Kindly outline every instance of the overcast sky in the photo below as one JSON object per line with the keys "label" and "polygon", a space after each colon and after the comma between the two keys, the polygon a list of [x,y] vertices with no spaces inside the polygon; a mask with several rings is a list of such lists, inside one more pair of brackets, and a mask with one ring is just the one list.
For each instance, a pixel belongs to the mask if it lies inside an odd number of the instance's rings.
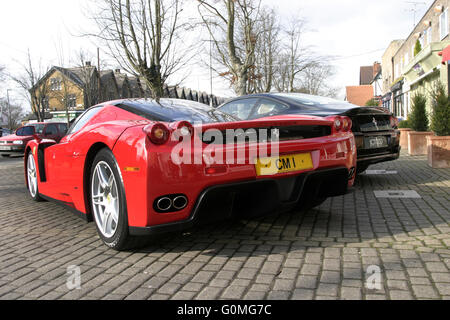
{"label": "overcast sky", "polygon": [[[392,40],[407,37],[411,31],[414,23],[413,9],[417,8],[416,21],[417,23],[434,0],[417,1],[417,6],[412,5],[413,1],[391,0],[263,0],[263,3],[276,9],[284,19],[294,14],[306,18],[310,32],[304,39],[309,45],[313,46],[318,54],[333,56],[331,63],[336,66],[337,74],[333,80],[333,86],[342,88],[340,98],[344,98],[344,86],[349,85],[359,85],[359,66],[370,65],[375,61],[381,61],[382,54]],[[88,0],[17,0],[13,1],[0,1],[0,65],[6,66],[9,72],[13,73],[19,71],[18,62],[23,61],[27,50],[30,49],[33,56],[42,58],[44,64],[58,65],[58,44],[62,43],[65,57],[82,47],[92,52],[96,51],[95,43],[87,39],[78,37],[81,29],[89,29],[90,23],[84,12]],[[193,66],[189,77],[183,82],[184,86],[209,92],[209,71]],[[227,83],[219,78],[214,80],[214,94],[228,97],[234,95]],[[5,97],[7,88],[16,89],[13,84],[2,83],[0,87],[0,97]],[[11,93],[15,99],[20,99],[17,93]]]}

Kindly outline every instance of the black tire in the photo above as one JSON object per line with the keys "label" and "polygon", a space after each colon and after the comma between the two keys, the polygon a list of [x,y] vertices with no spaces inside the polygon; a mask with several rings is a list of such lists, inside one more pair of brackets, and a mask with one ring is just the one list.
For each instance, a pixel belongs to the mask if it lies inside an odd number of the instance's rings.
{"label": "black tire", "polygon": [[[29,196],[36,202],[42,202],[45,200],[40,196],[39,191],[39,187],[37,174],[36,167],[37,169],[36,163],[33,156],[31,152],[30,152],[26,154],[27,160],[26,164],[27,184],[27,188]],[[31,160],[33,161],[35,168],[34,166],[35,177],[30,177],[31,173],[29,169],[30,162]],[[32,192],[32,188],[30,184],[30,179],[35,179],[35,191],[33,190]]]}
{"label": "black tire", "polygon": [[[119,173],[116,160],[113,154],[109,149],[106,148],[99,151],[95,158],[91,168],[89,186],[89,202],[93,218],[96,226],[97,232],[99,236],[105,245],[114,250],[119,251],[127,250],[141,246],[144,242],[142,238],[138,237],[133,237],[129,235],[128,215],[127,212],[125,192],[123,182]],[[119,208],[117,228],[112,236],[108,237],[105,236],[100,229],[98,219],[95,213],[92,194],[92,185],[96,167],[101,162],[107,163],[113,174],[116,182],[119,202]]]}
{"label": "black tire", "polygon": [[357,175],[359,175],[363,173],[368,169],[370,165],[368,164],[358,164],[357,167]]}

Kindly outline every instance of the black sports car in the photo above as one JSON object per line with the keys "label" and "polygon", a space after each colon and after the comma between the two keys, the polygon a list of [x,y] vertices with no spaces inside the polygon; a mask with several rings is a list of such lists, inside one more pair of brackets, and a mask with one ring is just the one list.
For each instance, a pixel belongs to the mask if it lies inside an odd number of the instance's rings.
{"label": "black sports car", "polygon": [[376,163],[395,160],[399,158],[401,148],[399,144],[400,140],[400,132],[398,128],[398,121],[392,114],[380,107],[361,107],[345,102],[323,97],[296,93],[272,93],[245,96],[230,100],[219,107],[220,110],[243,120],[248,120],[288,114],[297,115],[311,115],[323,117],[340,115],[351,117],[353,124],[352,130],[355,136],[358,153],[358,174],[366,171],[369,166]]}

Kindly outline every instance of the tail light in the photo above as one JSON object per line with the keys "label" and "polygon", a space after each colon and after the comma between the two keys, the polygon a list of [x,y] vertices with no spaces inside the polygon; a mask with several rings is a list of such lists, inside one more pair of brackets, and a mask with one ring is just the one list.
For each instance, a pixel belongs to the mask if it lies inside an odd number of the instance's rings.
{"label": "tail light", "polygon": [[342,130],[346,132],[347,132],[351,131],[352,127],[353,124],[351,119],[347,117],[342,117],[343,127],[342,125]]}
{"label": "tail light", "polygon": [[147,135],[152,143],[156,145],[162,145],[168,142],[168,141],[170,137],[170,130],[165,125],[161,123],[157,123],[157,124],[146,126],[144,129],[144,131]]}
{"label": "tail light", "polygon": [[391,127],[395,129],[396,128],[398,128],[399,122],[397,118],[393,116],[392,117],[391,115],[390,120]]}
{"label": "tail light", "polygon": [[192,138],[194,135],[194,128],[191,123],[190,123],[186,121],[180,121],[176,127],[176,131],[173,133],[175,134],[177,139],[182,140],[183,138],[188,137]]}
{"label": "tail light", "polygon": [[329,116],[331,117],[327,117],[326,119],[333,122],[333,128],[335,132],[338,132],[342,130],[343,125],[342,118],[339,116]]}
{"label": "tail light", "polygon": [[346,132],[351,131],[353,125],[352,121],[349,117],[343,116],[330,116],[325,119],[329,120],[333,122],[333,127],[335,132]]}
{"label": "tail light", "polygon": [[341,131],[341,130],[343,126],[342,118],[338,116],[336,118],[335,116],[334,123],[334,127],[337,132]]}

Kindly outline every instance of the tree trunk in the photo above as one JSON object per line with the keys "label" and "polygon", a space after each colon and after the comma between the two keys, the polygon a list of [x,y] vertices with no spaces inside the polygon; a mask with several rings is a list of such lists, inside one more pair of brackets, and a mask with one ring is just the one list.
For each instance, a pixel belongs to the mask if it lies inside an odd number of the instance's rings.
{"label": "tree trunk", "polygon": [[239,96],[243,96],[248,94],[247,86],[248,80],[248,72],[246,71],[241,71],[239,74],[235,83],[234,86],[235,93]]}

